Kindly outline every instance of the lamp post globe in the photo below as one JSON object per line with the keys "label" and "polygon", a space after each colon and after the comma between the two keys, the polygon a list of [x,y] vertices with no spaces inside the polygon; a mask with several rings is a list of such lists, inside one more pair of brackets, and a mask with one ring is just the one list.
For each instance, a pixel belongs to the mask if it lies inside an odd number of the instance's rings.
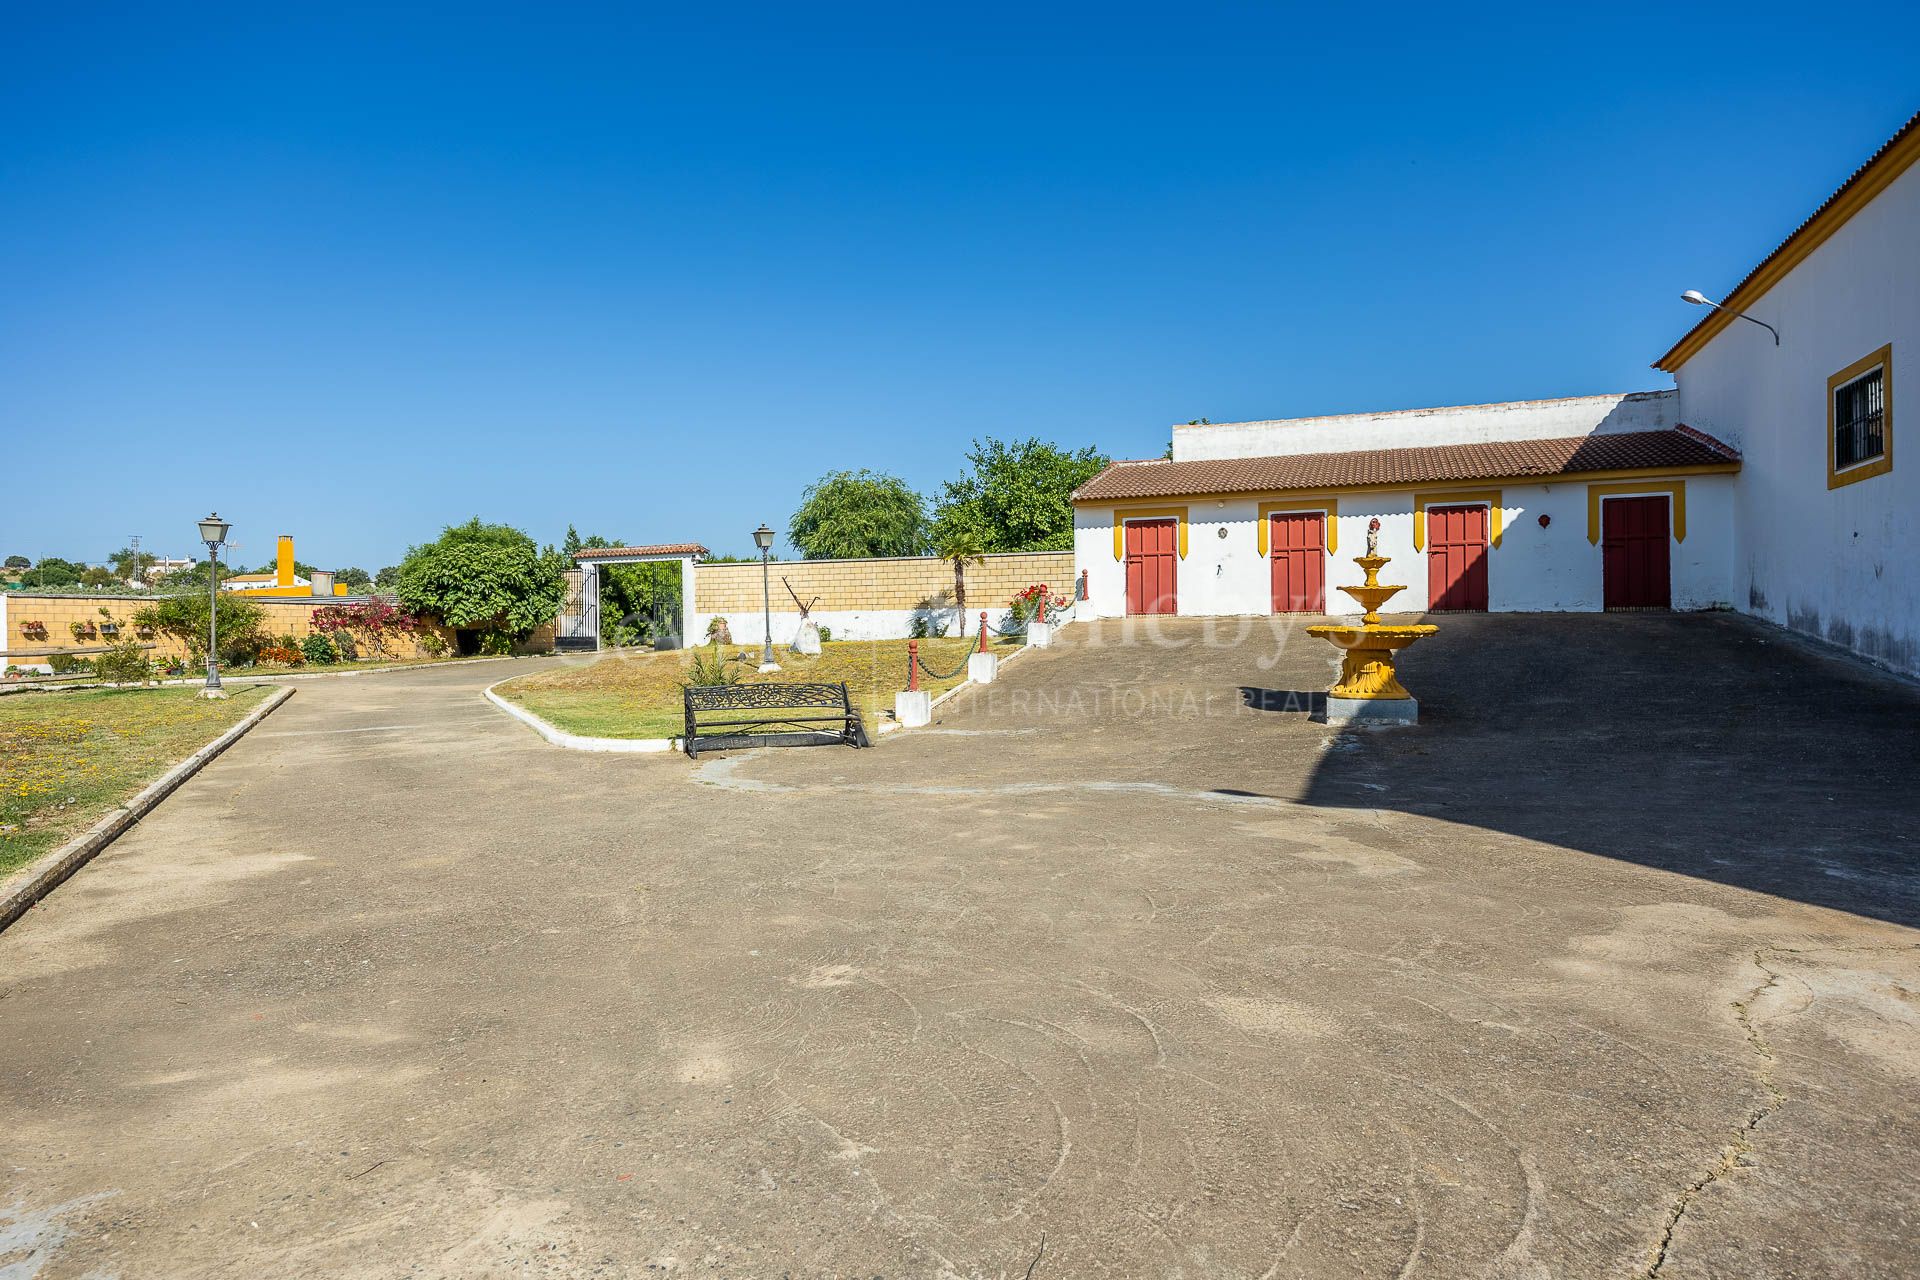
{"label": "lamp post globe", "polygon": [[217,699],[227,697],[219,678],[217,652],[218,551],[226,540],[231,525],[212,512],[198,523],[199,533],[209,552],[209,628],[206,681],[199,697]]}
{"label": "lamp post globe", "polygon": [[770,586],[770,549],[775,537],[775,531],[763,522],[753,533],[754,541],[761,553],[763,565],[763,647],[761,666],[762,671],[777,669],[771,641]]}

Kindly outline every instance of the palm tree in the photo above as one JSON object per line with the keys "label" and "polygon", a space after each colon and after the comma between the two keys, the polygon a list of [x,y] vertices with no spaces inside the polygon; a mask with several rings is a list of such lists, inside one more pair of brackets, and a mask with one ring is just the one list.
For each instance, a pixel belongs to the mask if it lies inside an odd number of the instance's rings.
{"label": "palm tree", "polygon": [[935,550],[938,557],[951,563],[954,571],[954,593],[959,623],[957,633],[964,637],[966,626],[966,605],[965,568],[969,562],[977,563],[983,558],[984,550],[979,538],[973,531],[965,528],[949,528],[938,535]]}

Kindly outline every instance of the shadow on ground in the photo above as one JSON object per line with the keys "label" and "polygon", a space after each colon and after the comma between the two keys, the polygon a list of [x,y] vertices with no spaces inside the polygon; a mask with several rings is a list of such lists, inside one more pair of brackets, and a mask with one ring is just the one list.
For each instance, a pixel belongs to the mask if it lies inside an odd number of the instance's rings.
{"label": "shadow on ground", "polygon": [[[1299,799],[1318,806],[1403,810],[1910,926],[1920,923],[1915,834],[1920,828],[1920,692],[1913,685],[1751,620],[1725,614],[1554,617],[1441,617],[1442,630],[1404,662],[1403,677],[1421,701],[1421,725],[1411,729],[1351,732],[1341,750],[1324,752]],[[1253,689],[1246,702],[1306,719],[1297,693]]]}

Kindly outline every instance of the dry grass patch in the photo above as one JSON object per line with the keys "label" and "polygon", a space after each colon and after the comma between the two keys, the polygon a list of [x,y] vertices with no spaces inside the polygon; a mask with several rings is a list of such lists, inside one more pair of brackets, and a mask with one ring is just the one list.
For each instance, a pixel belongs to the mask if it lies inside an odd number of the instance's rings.
{"label": "dry grass patch", "polygon": [[[660,653],[622,651],[579,665],[516,678],[499,686],[496,692],[567,732],[589,736],[620,738],[679,737],[685,725],[681,687],[693,659],[691,650]],[[727,646],[724,653],[748,653],[749,661],[735,664],[743,682],[844,682],[872,733],[884,712],[891,712],[894,694],[906,687],[907,641],[829,641],[815,658],[775,649],[782,671],[761,675],[756,670],[758,646]],[[922,662],[939,672],[954,672],[937,680],[922,674],[921,687],[937,695],[965,681],[965,656],[977,646],[977,640],[935,639],[919,641]],[[990,647],[1004,655],[1018,645],[1001,644]]]}
{"label": "dry grass patch", "polygon": [[234,687],[225,701],[202,700],[192,688],[107,689],[15,694],[0,699],[0,876],[71,839],[175,764],[208,743],[260,704],[272,692],[264,686]]}

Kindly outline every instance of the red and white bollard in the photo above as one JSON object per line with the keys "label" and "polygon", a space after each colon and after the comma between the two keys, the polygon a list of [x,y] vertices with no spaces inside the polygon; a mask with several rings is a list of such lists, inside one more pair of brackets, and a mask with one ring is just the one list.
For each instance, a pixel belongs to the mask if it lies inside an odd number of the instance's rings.
{"label": "red and white bollard", "polygon": [[896,693],[894,712],[896,722],[903,727],[911,728],[925,726],[931,720],[931,694],[919,688],[919,646],[917,640],[909,640],[908,648],[909,674],[907,688]]}

